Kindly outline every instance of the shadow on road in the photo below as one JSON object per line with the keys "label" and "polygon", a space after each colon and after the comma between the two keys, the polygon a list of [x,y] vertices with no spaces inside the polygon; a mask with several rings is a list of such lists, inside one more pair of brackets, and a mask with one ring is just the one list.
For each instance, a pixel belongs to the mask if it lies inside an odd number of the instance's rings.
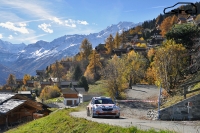
{"label": "shadow on road", "polygon": [[93,119],[117,119],[115,120],[124,119],[128,119],[123,117],[118,118],[110,117],[96,117]]}

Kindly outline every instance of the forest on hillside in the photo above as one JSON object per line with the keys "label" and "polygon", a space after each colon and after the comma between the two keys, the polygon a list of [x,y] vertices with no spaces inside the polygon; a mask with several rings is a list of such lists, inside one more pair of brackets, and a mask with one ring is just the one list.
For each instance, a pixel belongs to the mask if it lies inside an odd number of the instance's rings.
{"label": "forest on hillside", "polygon": [[[111,97],[120,99],[124,98],[124,90],[137,83],[158,85],[157,86],[164,88],[166,96],[175,95],[181,91],[179,85],[188,80],[188,79],[194,72],[191,72],[191,65],[194,65],[199,59],[195,56],[199,48],[199,44],[198,40],[200,33],[200,29],[198,25],[200,21],[200,10],[194,18],[194,23],[187,23],[177,24],[178,18],[180,16],[169,16],[161,14],[156,18],[149,21],[146,21],[141,25],[124,32],[121,35],[117,32],[115,36],[109,35],[106,40],[104,45],[99,44],[100,51],[92,48],[90,41],[86,38],[82,41],[79,52],[73,57],[66,57],[46,67],[45,74],[42,79],[39,79],[30,75],[24,75],[23,81],[25,85],[19,88],[13,87],[13,84],[16,84],[15,77],[14,75],[10,75],[6,83],[1,89],[27,90],[26,85],[28,80],[38,81],[39,80],[47,80],[52,77],[57,78],[61,81],[78,81],[80,86],[85,88],[88,92],[88,84],[93,84],[99,80],[104,80],[107,90]],[[59,90],[59,86],[45,89],[41,89],[36,82],[34,85],[40,97],[49,98],[58,96]],[[163,43],[158,46],[153,47],[149,47],[149,42],[155,34],[154,35],[154,30],[159,31],[159,35],[163,37],[164,39]],[[115,50],[126,50],[125,54],[118,55],[112,52]],[[139,52],[133,48],[137,47],[145,50],[145,52]],[[52,94],[46,94],[48,89],[51,89]],[[136,43],[132,40],[137,35],[137,41]],[[200,8],[200,2],[195,4]],[[198,66],[195,66],[195,70],[198,71]],[[190,7],[184,6],[185,9]]]}

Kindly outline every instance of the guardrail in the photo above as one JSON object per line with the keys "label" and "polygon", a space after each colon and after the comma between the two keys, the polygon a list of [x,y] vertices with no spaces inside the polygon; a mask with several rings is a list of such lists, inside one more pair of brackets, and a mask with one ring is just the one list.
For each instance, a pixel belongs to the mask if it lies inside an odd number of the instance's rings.
{"label": "guardrail", "polygon": [[200,82],[200,80],[196,81],[195,81],[187,83],[181,85],[182,88],[183,86],[184,91],[183,89],[184,93],[183,91],[184,99],[186,99],[186,95],[190,93],[195,92],[200,90],[200,88],[194,90],[188,91],[187,90],[187,89],[189,86]]}

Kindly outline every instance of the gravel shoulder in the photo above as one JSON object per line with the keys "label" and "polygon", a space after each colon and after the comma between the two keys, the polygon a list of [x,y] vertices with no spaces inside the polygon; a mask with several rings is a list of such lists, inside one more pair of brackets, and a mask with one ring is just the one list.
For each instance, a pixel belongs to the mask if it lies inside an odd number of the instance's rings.
{"label": "gravel shoulder", "polygon": [[136,100],[134,101],[126,102],[122,102],[118,103],[121,109],[121,115],[128,118],[146,119],[148,118],[146,116],[149,109],[157,109],[157,102],[152,102],[158,100],[159,90],[156,86],[148,85],[136,85],[131,87],[133,88],[131,89],[127,89],[125,92],[128,100]]}

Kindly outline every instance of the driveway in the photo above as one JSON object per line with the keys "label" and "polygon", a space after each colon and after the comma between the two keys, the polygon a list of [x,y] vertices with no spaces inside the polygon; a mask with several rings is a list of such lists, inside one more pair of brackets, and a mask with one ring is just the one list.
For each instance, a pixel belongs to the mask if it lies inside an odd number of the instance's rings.
{"label": "driveway", "polygon": [[161,130],[159,129],[175,131],[179,133],[198,133],[200,130],[200,122],[198,121],[168,121],[150,120],[145,120],[134,118],[121,117],[120,119],[108,118],[93,118],[86,116],[86,111],[81,111],[79,112],[73,112],[69,115],[71,115],[75,117],[86,118],[84,119],[90,120],[95,122],[104,123],[112,125],[115,125],[125,127],[135,126],[139,129],[146,130],[153,128],[156,130]]}

